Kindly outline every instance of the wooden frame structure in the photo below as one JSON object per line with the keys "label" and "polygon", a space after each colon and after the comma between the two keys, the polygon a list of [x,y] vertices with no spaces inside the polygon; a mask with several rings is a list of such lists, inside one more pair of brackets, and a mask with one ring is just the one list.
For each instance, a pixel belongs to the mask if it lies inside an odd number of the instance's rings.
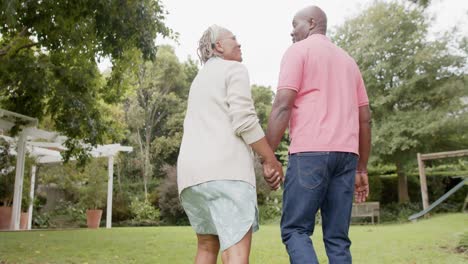
{"label": "wooden frame structure", "polygon": [[468,149],[464,149],[466,150],[462,150],[443,152],[423,154],[417,153],[417,157],[419,173],[421,193],[422,196],[423,210],[426,210],[429,206],[429,199],[428,195],[427,182],[426,178],[424,161],[429,160],[440,159],[444,158],[459,157],[468,156]]}

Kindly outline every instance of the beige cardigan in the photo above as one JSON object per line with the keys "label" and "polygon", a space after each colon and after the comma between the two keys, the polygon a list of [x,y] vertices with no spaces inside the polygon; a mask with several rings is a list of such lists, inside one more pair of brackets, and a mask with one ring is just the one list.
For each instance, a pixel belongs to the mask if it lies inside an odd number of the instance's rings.
{"label": "beige cardigan", "polygon": [[179,193],[187,187],[214,180],[239,180],[247,182],[255,187],[255,179],[253,153],[249,145],[261,139],[264,135],[254,108],[249,80],[248,72],[245,66],[239,62],[224,60],[220,58],[211,58],[198,73],[191,86],[188,101],[187,113],[184,122],[184,131],[177,164],[177,177]]}

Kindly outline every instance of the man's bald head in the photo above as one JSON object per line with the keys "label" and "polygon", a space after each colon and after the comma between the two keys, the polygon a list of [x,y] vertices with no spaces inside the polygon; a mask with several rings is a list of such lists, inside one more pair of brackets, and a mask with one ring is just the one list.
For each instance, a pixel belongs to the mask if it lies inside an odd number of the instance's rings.
{"label": "man's bald head", "polygon": [[303,9],[296,13],[293,20],[293,27],[294,29],[291,35],[293,38],[293,42],[299,41],[304,39],[313,34],[321,34],[325,35],[327,30],[327,18],[325,13],[322,9],[317,6],[310,6]]}
{"label": "man's bald head", "polygon": [[296,15],[304,18],[310,21],[311,19],[316,25],[316,27],[315,27],[320,34],[326,34],[327,26],[327,17],[325,13],[322,9],[317,6],[309,6],[299,11]]}

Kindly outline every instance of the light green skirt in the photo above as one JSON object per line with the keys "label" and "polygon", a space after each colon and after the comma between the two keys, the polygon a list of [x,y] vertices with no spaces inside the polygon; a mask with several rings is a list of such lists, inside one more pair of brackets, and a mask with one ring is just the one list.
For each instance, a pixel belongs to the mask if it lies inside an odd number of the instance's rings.
{"label": "light green skirt", "polygon": [[254,232],[258,230],[258,215],[256,189],[248,183],[243,181],[221,180],[207,182],[190,187],[183,190],[180,196],[182,205],[189,219],[191,225],[197,234],[208,234],[217,235],[219,239],[221,251],[225,250],[239,242],[251,228]]}

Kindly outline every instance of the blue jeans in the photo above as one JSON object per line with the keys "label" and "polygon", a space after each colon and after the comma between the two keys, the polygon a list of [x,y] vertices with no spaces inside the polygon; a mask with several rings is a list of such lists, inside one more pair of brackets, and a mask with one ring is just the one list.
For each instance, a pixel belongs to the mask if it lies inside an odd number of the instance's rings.
{"label": "blue jeans", "polygon": [[300,264],[319,263],[310,238],[314,230],[316,213],[320,208],[322,220],[323,238],[329,262],[333,264],[352,263],[350,248],[351,242],[348,236],[354,191],[354,184],[358,158],[357,154],[342,152],[304,152],[290,155],[288,167],[286,174],[283,197],[283,208],[281,222],[281,236],[289,255],[291,264]]}

